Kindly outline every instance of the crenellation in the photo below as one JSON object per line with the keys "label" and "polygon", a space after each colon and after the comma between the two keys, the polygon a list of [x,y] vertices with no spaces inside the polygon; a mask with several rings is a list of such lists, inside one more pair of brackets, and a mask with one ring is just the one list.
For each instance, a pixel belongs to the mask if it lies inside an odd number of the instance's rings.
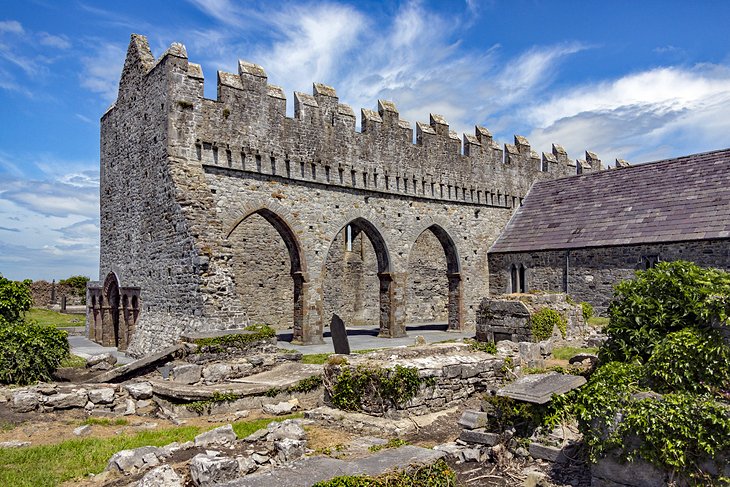
{"label": "crenellation", "polygon": [[524,155],[529,155],[531,151],[531,148],[528,140],[523,136],[518,135],[514,135],[514,145],[517,149],[519,154]]}
{"label": "crenellation", "polygon": [[585,151],[585,157],[586,161],[591,168],[587,168],[587,171],[597,171],[603,169],[602,162],[595,152]]}
{"label": "crenellation", "polygon": [[615,159],[615,166],[618,170],[618,168],[623,168],[630,167],[630,163],[627,161],[623,159],[617,159],[619,158]]}

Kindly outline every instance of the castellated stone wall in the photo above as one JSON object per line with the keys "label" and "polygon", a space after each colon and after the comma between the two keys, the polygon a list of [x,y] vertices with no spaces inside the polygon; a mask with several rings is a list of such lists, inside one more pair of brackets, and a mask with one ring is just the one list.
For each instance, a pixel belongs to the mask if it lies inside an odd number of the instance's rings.
{"label": "castellated stone wall", "polygon": [[658,261],[688,260],[704,267],[713,267],[730,270],[730,247],[727,240],[693,241],[593,248],[571,249],[567,254],[568,265],[566,274],[566,250],[513,253],[497,253],[489,254],[491,294],[510,293],[510,268],[512,264],[525,266],[527,290],[536,290],[556,292],[566,292],[566,275],[567,279],[567,292],[577,301],[586,301],[594,306],[596,313],[604,314],[613,296],[613,286],[622,280],[633,278],[636,270],[645,270],[647,266]]}
{"label": "castellated stone wall", "polygon": [[[479,300],[488,291],[487,250],[534,181],[600,168],[600,160],[570,162],[559,145],[540,158],[523,137],[515,136],[515,144],[499,147],[485,128],[477,127],[474,136],[464,135],[463,144],[440,115],[430,114],[429,123],[416,123],[415,144],[412,125],[400,119],[394,103],[380,100],[377,111],[361,110],[361,131],[356,130],[353,109],[340,103],[334,89],[314,83],[313,95],[294,93],[294,118],[286,117],[286,100],[280,88],[269,85],[263,68],[240,61],[238,74],[219,72],[217,100],[204,98],[202,68],[188,61],[184,46],[175,43],[156,61],[144,37],[133,35],[120,82],[118,100],[101,119],[101,280],[114,274],[121,287],[140,288],[140,315],[128,350],[137,356],[173,343],[183,331],[228,328],[250,321],[270,322],[278,326],[292,326],[295,339],[309,344],[321,341],[322,327],[338,309],[350,323],[377,323],[383,336],[403,336],[406,322],[446,318],[451,329],[473,325]],[[347,251],[343,231],[352,226],[356,251]]]}

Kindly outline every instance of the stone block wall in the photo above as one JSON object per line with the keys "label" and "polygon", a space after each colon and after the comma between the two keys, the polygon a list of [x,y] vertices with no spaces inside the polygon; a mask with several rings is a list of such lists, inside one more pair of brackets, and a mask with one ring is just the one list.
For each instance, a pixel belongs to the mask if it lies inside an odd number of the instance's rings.
{"label": "stone block wall", "polygon": [[632,278],[636,270],[645,270],[647,266],[658,261],[688,260],[701,266],[714,267],[730,270],[730,240],[708,240],[621,246],[551,251],[541,251],[503,254],[489,253],[490,291],[494,295],[510,291],[510,268],[511,264],[524,265],[528,290],[538,290],[552,292],[568,292],[577,302],[586,301],[594,306],[596,313],[605,313],[612,298],[614,285],[623,280]]}
{"label": "stone block wall", "polygon": [[561,337],[557,329],[552,331],[556,339],[564,338],[570,340],[583,334],[585,330],[585,323],[580,305],[568,303],[566,294],[508,294],[492,297],[486,297],[482,300],[477,315],[476,338],[481,341],[496,342],[502,340],[508,340],[514,342],[530,342],[535,341],[531,331],[530,318],[536,312],[546,308],[552,309],[560,313],[567,320],[566,337]]}

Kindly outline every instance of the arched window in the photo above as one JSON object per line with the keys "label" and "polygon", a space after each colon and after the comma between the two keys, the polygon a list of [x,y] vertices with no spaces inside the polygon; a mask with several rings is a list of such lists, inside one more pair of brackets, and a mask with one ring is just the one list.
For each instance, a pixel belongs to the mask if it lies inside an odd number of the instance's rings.
{"label": "arched window", "polygon": [[518,291],[518,272],[517,268],[515,264],[512,264],[510,268],[511,282],[511,293],[517,293]]}

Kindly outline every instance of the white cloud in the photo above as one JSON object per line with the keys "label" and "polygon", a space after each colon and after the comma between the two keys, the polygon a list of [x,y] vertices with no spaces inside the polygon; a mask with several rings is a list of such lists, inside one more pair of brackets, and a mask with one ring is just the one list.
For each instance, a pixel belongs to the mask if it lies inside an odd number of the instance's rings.
{"label": "white cloud", "polygon": [[4,33],[17,34],[23,34],[24,30],[20,22],[13,20],[7,21],[0,21],[0,34]]}
{"label": "white cloud", "polygon": [[52,47],[59,49],[68,49],[71,47],[71,43],[66,36],[59,36],[50,34],[45,32],[41,32],[38,36],[38,42],[42,45]]}
{"label": "white cloud", "polygon": [[119,80],[123,65],[126,53],[126,48],[117,44],[109,43],[102,43],[94,49],[94,55],[81,58],[83,70],[80,76],[80,84],[84,87],[95,93],[101,94],[105,101],[110,102],[116,99]]}
{"label": "white cloud", "polygon": [[691,68],[665,67],[627,75],[617,79],[572,88],[524,108],[520,113],[534,128],[530,140],[544,145],[551,141],[562,143],[577,158],[585,148],[614,157],[643,161],[730,145],[730,119],[725,115],[730,105],[730,68],[714,65],[702,65]]}

